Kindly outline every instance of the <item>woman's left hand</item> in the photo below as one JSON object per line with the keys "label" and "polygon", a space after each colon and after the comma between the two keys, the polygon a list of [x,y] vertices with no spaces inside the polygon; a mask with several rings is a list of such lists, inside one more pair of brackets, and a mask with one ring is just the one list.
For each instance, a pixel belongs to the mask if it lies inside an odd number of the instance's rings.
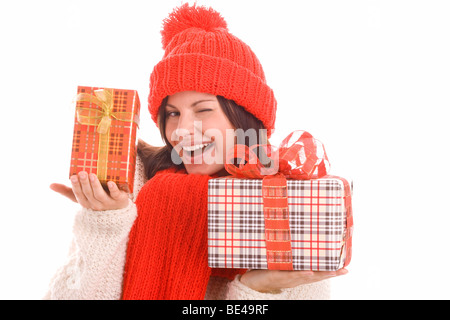
{"label": "woman's left hand", "polygon": [[338,276],[344,275],[349,272],[343,268],[336,271],[293,271],[271,270],[251,270],[242,275],[240,281],[245,285],[254,290],[265,293],[278,292],[282,289],[287,288],[292,288],[301,285],[309,284]]}

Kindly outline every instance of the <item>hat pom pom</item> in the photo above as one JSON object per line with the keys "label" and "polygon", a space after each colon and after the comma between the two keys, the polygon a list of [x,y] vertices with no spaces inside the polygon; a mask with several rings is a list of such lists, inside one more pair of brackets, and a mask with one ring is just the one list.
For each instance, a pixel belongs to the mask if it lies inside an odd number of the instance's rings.
{"label": "hat pom pom", "polygon": [[165,49],[173,38],[179,33],[190,28],[198,28],[207,31],[214,31],[215,29],[222,28],[227,29],[227,24],[223,17],[218,12],[211,8],[206,8],[202,6],[198,7],[196,5],[190,6],[186,3],[180,7],[175,8],[173,12],[163,21],[162,40],[163,49]]}

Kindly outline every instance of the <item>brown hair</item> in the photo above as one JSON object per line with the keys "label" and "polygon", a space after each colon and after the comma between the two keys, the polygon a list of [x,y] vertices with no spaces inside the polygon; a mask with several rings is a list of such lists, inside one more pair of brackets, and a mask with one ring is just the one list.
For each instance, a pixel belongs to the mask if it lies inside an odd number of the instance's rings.
{"label": "brown hair", "polygon": [[[172,146],[165,135],[166,114],[165,109],[168,100],[167,96],[162,102],[158,112],[158,126],[162,138],[166,145],[162,147],[154,147],[139,139],[138,144],[138,153],[144,164],[145,173],[148,179],[152,178],[158,171],[174,167],[181,169],[185,167],[182,163],[178,165],[174,164],[171,157]],[[242,107],[236,104],[233,100],[229,100],[221,96],[217,96],[218,101],[224,113],[235,129],[242,129],[246,131],[249,129],[255,129],[257,137],[257,143],[263,144],[267,142],[267,133],[261,129],[265,129],[263,123]],[[245,141],[246,145],[250,146],[251,141],[249,139]]]}

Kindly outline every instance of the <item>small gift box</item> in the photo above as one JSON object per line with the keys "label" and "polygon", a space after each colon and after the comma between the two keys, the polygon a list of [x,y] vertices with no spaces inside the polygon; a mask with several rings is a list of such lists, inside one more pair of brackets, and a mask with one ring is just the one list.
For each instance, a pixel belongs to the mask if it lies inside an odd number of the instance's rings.
{"label": "small gift box", "polygon": [[113,180],[120,189],[129,193],[133,192],[136,157],[136,138],[139,121],[140,103],[137,91],[130,90],[78,86],[76,109],[70,169],[70,177],[82,171],[96,174],[103,186],[107,190],[106,183]]}
{"label": "small gift box", "polygon": [[244,150],[243,154],[232,157],[244,159],[245,164],[238,167],[228,164],[224,167],[234,175],[209,180],[208,199],[208,254],[209,266],[215,268],[292,270],[333,271],[348,265],[351,259],[353,221],[351,199],[351,186],[345,178],[327,175],[329,164],[323,146],[306,132],[295,132],[286,139],[277,151],[269,154],[276,164],[274,171],[258,176],[264,167],[260,163],[250,164],[252,150]]}

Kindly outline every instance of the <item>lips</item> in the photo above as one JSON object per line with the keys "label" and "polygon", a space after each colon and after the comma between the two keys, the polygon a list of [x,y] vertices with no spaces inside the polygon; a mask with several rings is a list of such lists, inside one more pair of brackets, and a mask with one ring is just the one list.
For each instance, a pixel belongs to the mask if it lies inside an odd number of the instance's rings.
{"label": "lips", "polygon": [[181,159],[182,157],[184,164],[199,164],[208,162],[207,160],[212,157],[212,153],[215,146],[215,141],[208,141],[208,142],[193,144],[186,145],[182,142],[175,146],[175,148],[178,152]]}
{"label": "lips", "polygon": [[215,144],[212,142],[208,143],[191,146],[186,146],[182,148],[182,152],[181,156],[185,158],[187,158],[188,161],[192,161],[194,158],[197,164],[199,160],[196,158],[203,157],[206,151],[212,149]]}
{"label": "lips", "polygon": [[203,148],[206,147],[212,143],[213,142],[208,142],[210,143],[196,144],[198,145],[185,146],[181,146],[182,149],[186,151],[193,152],[195,151]]}

